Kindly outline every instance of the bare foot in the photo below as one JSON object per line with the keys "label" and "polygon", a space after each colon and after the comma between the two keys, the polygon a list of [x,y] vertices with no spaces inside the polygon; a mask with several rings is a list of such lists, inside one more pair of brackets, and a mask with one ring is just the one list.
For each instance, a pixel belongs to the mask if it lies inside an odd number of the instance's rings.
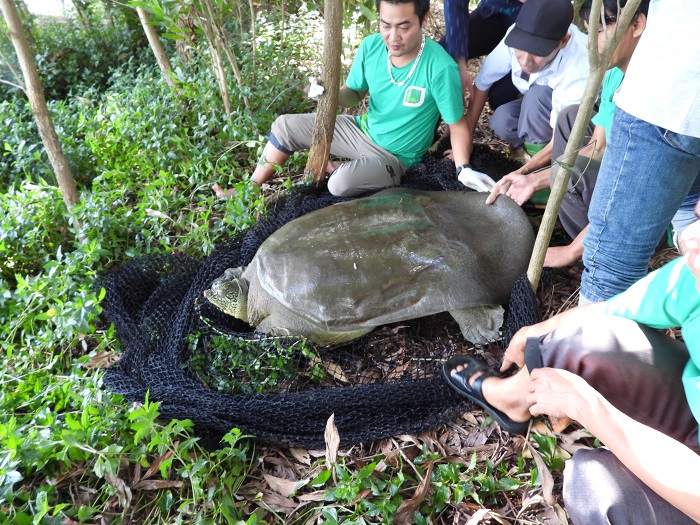
{"label": "bare foot", "polygon": [[530,159],[530,155],[526,152],[524,148],[520,147],[516,148],[513,147],[509,149],[510,153],[509,154],[512,159],[516,161],[525,163]]}
{"label": "bare foot", "polygon": [[222,199],[229,198],[237,193],[235,188],[232,188],[224,190],[217,182],[212,185],[212,189],[216,195],[218,197]]}
{"label": "bare foot", "polygon": [[[512,420],[516,422],[522,422],[527,421],[532,418],[525,400],[527,393],[526,387],[529,381],[529,374],[526,368],[522,368],[517,374],[505,378],[495,377],[487,377],[482,383],[482,394],[483,398],[487,403],[505,414]],[[469,385],[472,386],[477,377],[486,372],[483,369],[474,373],[468,380]],[[452,373],[454,374],[462,371],[465,368],[461,365],[456,367]]]}
{"label": "bare foot", "polygon": [[443,157],[452,160],[454,160],[453,152],[452,149],[448,149],[443,153]]}
{"label": "bare foot", "polygon": [[342,162],[331,161],[329,160],[326,167],[326,170],[325,170],[327,174],[330,174],[338,168],[342,163]]}

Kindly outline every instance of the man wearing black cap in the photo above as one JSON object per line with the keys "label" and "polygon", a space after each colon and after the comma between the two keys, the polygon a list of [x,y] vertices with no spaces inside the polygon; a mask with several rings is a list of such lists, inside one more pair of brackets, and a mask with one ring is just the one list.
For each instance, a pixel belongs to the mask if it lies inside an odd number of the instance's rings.
{"label": "man wearing black cap", "polygon": [[485,59],[475,80],[475,94],[469,105],[467,116],[472,140],[475,127],[486,102],[490,86],[510,72],[513,83],[523,96],[498,107],[489,122],[489,127],[501,138],[511,144],[514,150],[525,147],[531,151],[541,148],[530,160],[514,173],[525,175],[550,163],[553,131],[559,111],[569,105],[581,102],[589,72],[587,48],[587,38],[573,23],[573,7],[570,0],[528,0],[523,6],[514,25],[510,29],[505,37]]}

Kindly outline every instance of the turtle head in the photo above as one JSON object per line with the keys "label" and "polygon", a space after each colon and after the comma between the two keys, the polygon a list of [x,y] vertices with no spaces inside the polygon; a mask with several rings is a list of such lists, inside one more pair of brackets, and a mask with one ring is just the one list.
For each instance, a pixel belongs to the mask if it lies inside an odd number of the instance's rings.
{"label": "turtle head", "polygon": [[225,313],[248,323],[247,306],[247,300],[249,285],[248,281],[242,277],[244,267],[226,269],[224,275],[214,280],[209,289],[204,291],[204,297],[210,302]]}

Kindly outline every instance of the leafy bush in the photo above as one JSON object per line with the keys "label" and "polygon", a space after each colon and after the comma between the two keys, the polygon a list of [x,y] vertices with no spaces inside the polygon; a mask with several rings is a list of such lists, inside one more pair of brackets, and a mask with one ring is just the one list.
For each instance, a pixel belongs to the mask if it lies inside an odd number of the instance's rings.
{"label": "leafy bush", "polygon": [[[31,27],[33,39],[36,45],[35,60],[47,100],[63,100],[71,94],[79,94],[88,89],[93,88],[102,91],[106,89],[114,68],[118,68],[135,58],[138,63],[154,63],[153,55],[149,54],[144,33],[129,20],[130,16],[127,10],[115,9],[111,11],[112,16],[111,23],[106,23],[99,3],[93,2],[85,13],[84,21],[74,18],[60,19],[48,18]],[[15,58],[8,37],[3,31],[0,35],[0,48],[6,56]],[[15,100],[23,97],[20,90],[0,90],[0,100]],[[0,70],[3,77],[9,76],[9,70]],[[19,72],[19,67],[14,63],[15,70]]]}

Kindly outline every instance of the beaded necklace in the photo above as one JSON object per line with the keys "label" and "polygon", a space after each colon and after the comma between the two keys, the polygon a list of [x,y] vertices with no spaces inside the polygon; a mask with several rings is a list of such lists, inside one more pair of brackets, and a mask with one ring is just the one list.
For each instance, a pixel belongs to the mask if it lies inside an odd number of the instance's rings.
{"label": "beaded necklace", "polygon": [[403,80],[399,82],[395,81],[393,77],[392,70],[391,55],[392,54],[388,53],[387,62],[387,68],[391,82],[395,85],[401,87],[410,79],[416,68],[422,55],[425,45],[425,35],[423,35],[420,49],[411,69],[410,70],[407,77]]}

